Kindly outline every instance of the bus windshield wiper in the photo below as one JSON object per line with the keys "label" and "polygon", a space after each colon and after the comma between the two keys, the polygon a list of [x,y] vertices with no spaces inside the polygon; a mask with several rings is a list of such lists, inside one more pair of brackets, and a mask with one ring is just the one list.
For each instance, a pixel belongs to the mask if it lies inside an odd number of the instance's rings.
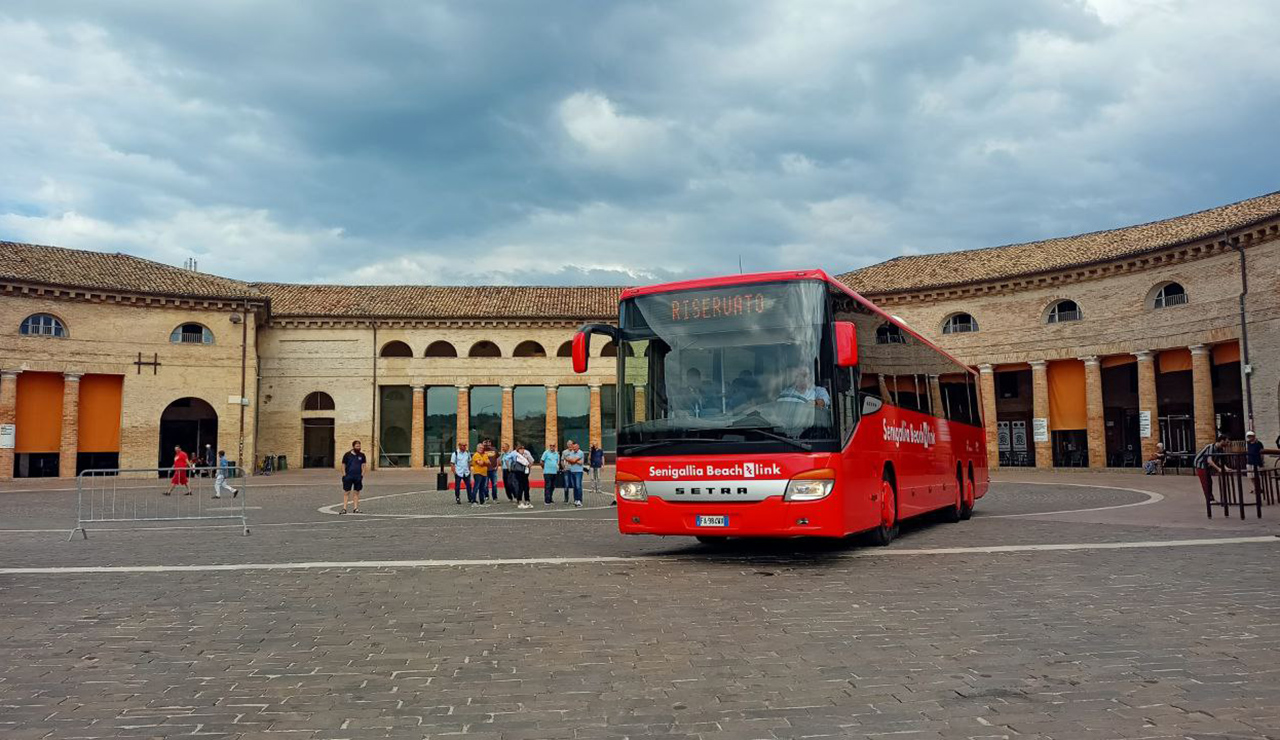
{"label": "bus windshield wiper", "polygon": [[767,428],[759,427],[732,427],[733,431],[744,431],[757,433],[770,439],[788,444],[805,451],[812,451],[812,445],[794,439],[771,431]]}
{"label": "bus windshield wiper", "polygon": [[640,444],[626,448],[625,454],[631,455],[643,451],[657,448],[673,444],[698,443],[722,444],[730,441],[722,438],[693,438],[681,437],[679,438],[669,438]]}

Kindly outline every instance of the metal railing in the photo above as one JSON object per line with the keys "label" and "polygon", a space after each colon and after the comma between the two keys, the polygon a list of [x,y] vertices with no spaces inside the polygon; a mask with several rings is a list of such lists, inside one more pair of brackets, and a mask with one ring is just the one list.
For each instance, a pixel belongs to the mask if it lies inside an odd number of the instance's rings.
{"label": "metal railing", "polygon": [[225,479],[218,477],[219,469],[211,467],[188,468],[183,475],[170,468],[132,469],[96,469],[84,471],[77,476],[77,522],[67,541],[79,531],[86,540],[88,527],[94,525],[133,523],[239,521],[244,535],[250,534],[247,518],[247,477],[241,467],[224,468]]}
{"label": "metal railing", "polygon": [[1273,453],[1264,453],[1262,466],[1248,466],[1246,454],[1229,452],[1213,455],[1215,461],[1224,468],[1223,472],[1213,472],[1212,477],[1217,484],[1214,488],[1215,500],[1209,501],[1206,497],[1206,513],[1208,518],[1213,518],[1214,507],[1221,507],[1223,516],[1230,516],[1232,508],[1237,508],[1240,519],[1245,519],[1247,509],[1255,509],[1257,519],[1262,517],[1263,505],[1273,505],[1280,501],[1280,467],[1275,467],[1278,457]]}

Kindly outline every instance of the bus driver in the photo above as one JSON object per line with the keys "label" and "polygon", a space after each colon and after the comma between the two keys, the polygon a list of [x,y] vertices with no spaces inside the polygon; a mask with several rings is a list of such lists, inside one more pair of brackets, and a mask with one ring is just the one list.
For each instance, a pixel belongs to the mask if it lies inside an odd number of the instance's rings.
{"label": "bus driver", "polygon": [[828,408],[832,401],[827,389],[813,385],[812,372],[806,365],[795,365],[790,373],[790,383],[780,391],[777,401],[781,402],[810,403],[819,409]]}

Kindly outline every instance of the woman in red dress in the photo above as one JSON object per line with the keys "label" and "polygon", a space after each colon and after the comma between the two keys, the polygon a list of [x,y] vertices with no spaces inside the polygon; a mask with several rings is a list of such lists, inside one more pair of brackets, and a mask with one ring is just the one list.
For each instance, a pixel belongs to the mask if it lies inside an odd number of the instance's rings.
{"label": "woman in red dress", "polygon": [[180,446],[175,446],[175,453],[172,467],[173,469],[170,486],[164,495],[171,495],[175,487],[181,486],[186,489],[184,495],[192,495],[188,481],[188,472],[190,465],[190,461],[186,453],[182,450]]}

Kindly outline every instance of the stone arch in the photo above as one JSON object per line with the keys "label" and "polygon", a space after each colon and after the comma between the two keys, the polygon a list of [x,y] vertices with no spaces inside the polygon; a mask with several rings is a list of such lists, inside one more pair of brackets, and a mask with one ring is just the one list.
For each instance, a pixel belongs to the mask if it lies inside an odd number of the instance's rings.
{"label": "stone arch", "polygon": [[502,356],[500,348],[494,342],[486,340],[482,340],[472,345],[467,356],[475,358],[498,358]]}
{"label": "stone arch", "polygon": [[565,358],[572,357],[572,340],[562,343],[556,352],[556,357]]}
{"label": "stone arch", "polygon": [[321,391],[315,391],[308,394],[304,399],[302,407],[302,411],[327,411],[335,409],[335,404],[332,396],[325,392]]}
{"label": "stone arch", "polygon": [[1056,299],[1046,306],[1042,318],[1042,324],[1056,324],[1082,320],[1084,314],[1078,303],[1071,299]]}
{"label": "stone arch", "polygon": [[392,340],[383,345],[380,351],[380,357],[387,358],[406,358],[413,357],[413,352],[407,343],[399,340]]}
{"label": "stone arch", "polygon": [[[218,415],[213,406],[203,399],[196,397],[181,397],[169,403],[160,415],[159,426],[158,468],[172,467],[175,446],[180,447],[194,460],[209,448],[215,455],[218,449]],[[168,471],[161,471],[161,477],[166,477]],[[235,462],[244,465],[242,461]]]}
{"label": "stone arch", "polygon": [[1144,300],[1145,308],[1149,310],[1157,310],[1189,303],[1189,295],[1181,282],[1169,280],[1158,283],[1149,290]]}
{"label": "stone arch", "polygon": [[458,356],[457,350],[452,343],[442,340],[438,340],[430,343],[426,349],[424,356],[430,358],[452,358]]}
{"label": "stone arch", "polygon": [[543,346],[538,342],[531,340],[527,340],[519,343],[516,347],[513,354],[514,357],[546,357],[546,352]]}

